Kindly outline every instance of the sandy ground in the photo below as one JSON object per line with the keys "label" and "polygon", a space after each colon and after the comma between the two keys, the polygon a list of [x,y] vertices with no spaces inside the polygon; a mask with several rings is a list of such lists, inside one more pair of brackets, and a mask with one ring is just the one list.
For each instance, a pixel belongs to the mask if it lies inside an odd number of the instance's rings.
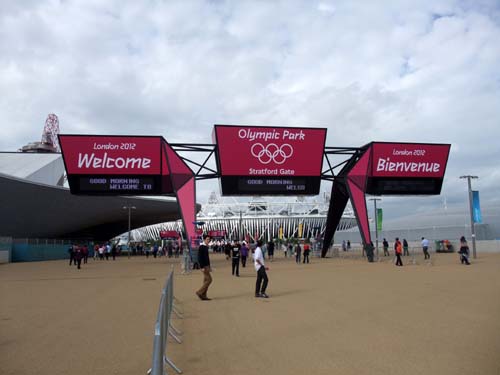
{"label": "sandy ground", "polygon": [[255,271],[252,264],[241,270],[239,278],[231,276],[230,265],[221,255],[212,255],[214,281],[209,291],[212,301],[202,302],[193,293],[201,284],[202,274],[198,271],[182,276],[177,260],[136,258],[113,261],[90,261],[80,270],[68,266],[66,261],[9,264],[0,266],[0,374],[145,374],[151,363],[154,321],[156,316],[161,289],[171,265],[175,264],[175,294],[186,317],[172,321],[183,333],[184,342],[180,345],[169,339],[167,354],[186,374],[406,374],[500,374],[500,254],[480,254],[471,266],[460,266],[457,254],[432,254],[432,263],[427,263],[418,255],[416,265],[395,266],[386,258],[380,263],[369,264],[358,258],[313,259],[309,265],[298,265],[278,253],[278,258],[270,264],[269,300],[254,298]]}

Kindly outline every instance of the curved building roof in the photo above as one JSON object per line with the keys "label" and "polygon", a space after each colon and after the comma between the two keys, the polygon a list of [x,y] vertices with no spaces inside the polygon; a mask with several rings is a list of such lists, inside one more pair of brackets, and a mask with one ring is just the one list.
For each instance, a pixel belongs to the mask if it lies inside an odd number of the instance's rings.
{"label": "curved building roof", "polygon": [[125,197],[119,196],[111,197],[78,196],[70,194],[70,189],[33,182],[0,173],[0,236],[7,236],[17,238],[90,238],[98,240],[106,240],[128,231],[128,213],[124,206],[129,205],[137,207],[131,213],[131,229],[153,224],[180,219],[180,213],[179,206],[175,198],[156,199],[152,198]]}

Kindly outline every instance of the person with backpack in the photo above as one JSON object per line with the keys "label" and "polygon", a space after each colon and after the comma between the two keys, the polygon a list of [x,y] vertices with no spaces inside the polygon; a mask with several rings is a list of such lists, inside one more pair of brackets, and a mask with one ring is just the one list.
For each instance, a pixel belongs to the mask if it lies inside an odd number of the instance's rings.
{"label": "person with backpack", "polygon": [[402,259],[401,260],[402,250],[402,245],[398,237],[397,239],[396,237],[394,246],[396,257],[396,266],[403,266]]}

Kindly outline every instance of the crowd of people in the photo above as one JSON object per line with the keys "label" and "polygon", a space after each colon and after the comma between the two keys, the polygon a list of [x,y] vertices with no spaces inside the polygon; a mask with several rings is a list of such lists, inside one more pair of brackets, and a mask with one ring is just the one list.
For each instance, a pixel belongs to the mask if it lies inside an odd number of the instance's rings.
{"label": "crowd of people", "polygon": [[[197,262],[203,274],[203,282],[201,288],[196,291],[196,295],[203,301],[211,300],[207,295],[209,287],[212,282],[209,249],[212,246],[214,254],[224,251],[227,260],[231,260],[232,264],[232,275],[239,277],[239,266],[241,261],[242,267],[245,267],[247,257],[249,252],[253,254],[254,265],[256,272],[255,297],[260,298],[269,298],[266,292],[269,281],[267,274],[269,268],[265,263],[265,248],[267,251],[269,260],[272,261],[274,257],[275,242],[271,241],[265,245],[260,239],[256,242],[255,247],[249,247],[245,241],[240,242],[238,241],[212,241],[208,235],[203,235],[203,242],[199,248]],[[309,263],[309,256],[311,249],[309,241],[299,241],[294,243],[290,241],[282,244],[284,257],[295,255],[295,260],[297,264],[304,263]],[[403,267],[402,256],[409,256],[409,245],[406,239],[400,240],[397,236],[394,242],[395,266]],[[462,236],[460,239],[460,248],[459,252],[461,263],[466,265],[470,265],[469,258],[469,248],[466,239]],[[429,240],[422,236],[421,241],[422,252],[425,260],[430,259],[429,248]],[[369,261],[373,261],[373,242],[364,248]],[[384,256],[390,256],[389,247],[389,243],[385,237],[383,243]],[[351,241],[342,241],[342,250],[348,252],[351,248]]]}
{"label": "crowd of people", "polygon": [[275,249],[280,245],[285,258],[295,256],[295,260],[297,264],[310,264],[311,243],[316,242],[310,239],[302,240],[292,239],[288,241],[276,241],[271,240],[265,243],[261,240],[257,240],[254,244],[248,244],[247,241],[211,239],[209,235],[204,235],[203,240],[198,249],[196,259],[193,259],[194,269],[200,269],[203,274],[203,282],[201,288],[196,291],[196,295],[202,300],[210,300],[207,295],[208,288],[212,281],[209,251],[211,248],[213,253],[224,253],[226,260],[231,261],[231,271],[233,276],[240,277],[240,267],[245,268],[249,256],[252,255],[257,278],[255,289],[255,297],[262,298],[269,298],[266,291],[269,280],[266,272],[270,268],[264,264],[266,258],[272,263],[275,258]]}
{"label": "crowd of people", "polygon": [[[190,260],[195,264],[193,268],[200,269],[203,274],[203,282],[201,288],[195,294],[203,301],[211,300],[207,295],[209,287],[212,282],[209,249],[211,248],[213,253],[224,253],[226,259],[231,261],[231,274],[236,277],[240,277],[240,263],[242,268],[246,267],[248,257],[252,255],[256,273],[255,298],[269,298],[266,292],[269,281],[267,274],[269,268],[265,263],[266,255],[271,263],[274,259],[274,253],[277,244],[272,240],[265,244],[260,239],[251,245],[244,241],[212,240],[209,235],[204,235],[195,258]],[[115,259],[121,252],[121,247],[116,243],[107,242],[100,244],[95,244],[93,248],[93,254],[89,254],[89,249],[87,245],[72,244],[68,249],[70,259],[69,264],[81,269],[81,263],[86,264],[90,255],[96,260]],[[134,255],[142,255],[148,258],[151,254],[154,258],[164,256],[176,258],[183,254],[188,254],[187,246],[185,242],[181,244],[177,241],[164,241],[163,244],[159,243],[148,244],[142,243],[132,244],[129,250]],[[285,258],[294,256],[297,264],[310,264],[311,240],[298,240],[294,239],[286,242],[279,241]],[[402,241],[396,236],[393,246],[396,266],[403,266],[402,256],[409,256],[409,243],[404,237]],[[466,240],[463,235],[460,239],[460,248],[459,252],[461,264],[470,265],[469,258],[470,251]],[[429,248],[429,240],[423,236],[420,242],[425,261],[430,259]],[[374,259],[373,242],[363,248],[363,252],[371,263]],[[390,256],[389,243],[386,238],[382,238],[383,256]],[[344,240],[341,245],[343,251],[347,252],[351,250],[351,242]]]}
{"label": "crowd of people", "polygon": [[114,260],[125,252],[135,256],[144,256],[148,259],[151,255],[154,258],[165,256],[169,258],[178,258],[183,254],[185,246],[181,246],[178,241],[168,241],[163,244],[159,243],[147,244],[142,242],[131,244],[130,250],[116,242],[109,242],[97,243],[89,249],[88,244],[70,244],[68,248],[69,261],[69,265],[75,265],[77,269],[81,269],[82,263],[87,264],[89,256],[96,260]]}

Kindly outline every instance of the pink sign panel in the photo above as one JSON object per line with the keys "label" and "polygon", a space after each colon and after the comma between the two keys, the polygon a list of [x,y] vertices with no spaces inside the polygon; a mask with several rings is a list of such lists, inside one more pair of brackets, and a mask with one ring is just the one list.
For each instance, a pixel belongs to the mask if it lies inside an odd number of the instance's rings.
{"label": "pink sign panel", "polygon": [[256,176],[275,177],[314,176],[319,177],[321,173],[324,146],[326,137],[326,129],[322,128],[267,127],[243,126],[216,125],[214,130],[219,154],[220,172],[222,176]]}
{"label": "pink sign panel", "polygon": [[177,231],[168,230],[164,230],[166,231],[160,231],[160,238],[178,238],[179,236],[179,235]]}
{"label": "pink sign panel", "polygon": [[372,143],[372,166],[370,175],[373,177],[424,177],[443,178],[444,176],[450,148],[450,144],[429,144],[407,143]]}
{"label": "pink sign panel", "polygon": [[224,230],[212,230],[208,232],[208,235],[212,238],[222,237],[226,237],[226,231]]}
{"label": "pink sign panel", "polygon": [[119,136],[96,136],[74,135],[60,135],[59,139],[68,175],[90,174],[111,175],[161,175],[161,137]]}

